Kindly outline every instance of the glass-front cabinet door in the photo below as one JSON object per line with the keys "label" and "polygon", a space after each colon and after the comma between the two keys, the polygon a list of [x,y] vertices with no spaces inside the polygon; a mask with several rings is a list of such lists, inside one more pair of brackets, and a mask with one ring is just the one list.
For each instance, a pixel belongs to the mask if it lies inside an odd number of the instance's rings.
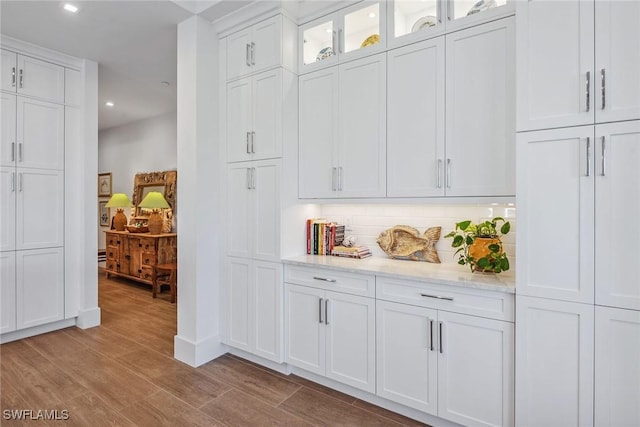
{"label": "glass-front cabinet door", "polygon": [[394,46],[399,44],[403,44],[423,39],[440,34],[444,32],[443,9],[444,0],[396,0],[388,2],[388,23],[389,45]]}
{"label": "glass-front cabinet door", "polygon": [[355,59],[382,51],[386,46],[385,34],[386,22],[385,2],[377,1],[365,1],[300,26],[299,33],[301,43],[299,44],[300,72],[304,73],[333,64],[339,61]]}
{"label": "glass-front cabinet door", "polygon": [[515,0],[446,0],[446,5],[447,29],[454,29],[473,25],[510,14],[515,10]]}

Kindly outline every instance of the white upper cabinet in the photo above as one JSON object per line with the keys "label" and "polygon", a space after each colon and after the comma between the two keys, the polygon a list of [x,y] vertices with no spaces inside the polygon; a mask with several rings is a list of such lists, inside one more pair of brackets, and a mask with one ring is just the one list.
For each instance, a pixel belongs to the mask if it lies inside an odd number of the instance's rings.
{"label": "white upper cabinet", "polygon": [[64,106],[34,99],[18,97],[17,102],[17,156],[17,167],[64,170],[64,143],[65,139],[64,128]]}
{"label": "white upper cabinet", "polygon": [[515,73],[514,18],[511,17],[445,35],[446,43],[446,158],[444,163],[446,194],[452,196],[507,196],[515,194],[515,172],[514,167],[515,143]]}
{"label": "white upper cabinet", "polygon": [[278,15],[232,34],[226,38],[227,48],[227,81],[232,79],[278,66],[283,66],[294,71],[296,62],[295,57],[295,39],[296,27],[290,20],[282,16]]}
{"label": "white upper cabinet", "polygon": [[596,125],[595,152],[595,246],[596,304],[636,310],[640,310],[640,266],[638,262],[638,242],[640,238],[640,196],[640,171],[638,167],[640,163],[640,121]]}
{"label": "white upper cabinet", "polygon": [[387,197],[423,197],[444,195],[443,168],[445,144],[445,88],[442,83],[445,79],[445,62],[444,37],[439,37],[431,40],[392,50],[387,53],[388,74],[387,97]]}
{"label": "white upper cabinet", "polygon": [[0,89],[15,92],[17,88],[18,71],[17,64],[17,54],[13,52],[4,49],[0,49],[1,79]]}
{"label": "white upper cabinet", "polygon": [[54,102],[63,103],[65,99],[65,71],[64,67],[2,49],[2,80],[1,89]]}
{"label": "white upper cabinet", "polygon": [[[518,218],[517,270],[516,274],[518,294],[593,304],[594,292],[594,253],[593,249],[594,229],[594,178],[595,174],[593,162],[594,144],[593,126],[522,133],[518,133],[517,160],[518,180],[517,184]],[[564,236],[560,240],[552,236]]]}
{"label": "white upper cabinet", "polygon": [[594,106],[597,123],[605,122],[627,120],[640,118],[640,52],[640,1],[595,1],[595,73],[596,93]]}
{"label": "white upper cabinet", "polygon": [[301,74],[318,68],[330,65],[338,61],[345,61],[373,54],[386,49],[386,16],[385,3],[377,1],[366,1],[341,10],[335,13],[302,25],[299,29],[299,51],[300,63],[299,70]]}

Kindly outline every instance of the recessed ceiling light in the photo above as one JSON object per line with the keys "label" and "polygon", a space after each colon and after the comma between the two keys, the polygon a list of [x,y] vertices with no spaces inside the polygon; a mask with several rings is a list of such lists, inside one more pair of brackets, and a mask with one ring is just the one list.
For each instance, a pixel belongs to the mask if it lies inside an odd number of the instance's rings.
{"label": "recessed ceiling light", "polygon": [[113,103],[114,102],[109,101],[105,102],[105,106],[110,107],[114,107],[115,104]]}
{"label": "recessed ceiling light", "polygon": [[69,3],[65,3],[63,7],[66,11],[68,11],[72,13],[77,13],[78,11],[78,7],[73,5]]}
{"label": "recessed ceiling light", "polygon": [[372,12],[368,14],[369,18],[375,18],[376,14],[373,12]]}
{"label": "recessed ceiling light", "polygon": [[332,32],[332,28],[327,28],[326,27],[325,32],[330,33]]}

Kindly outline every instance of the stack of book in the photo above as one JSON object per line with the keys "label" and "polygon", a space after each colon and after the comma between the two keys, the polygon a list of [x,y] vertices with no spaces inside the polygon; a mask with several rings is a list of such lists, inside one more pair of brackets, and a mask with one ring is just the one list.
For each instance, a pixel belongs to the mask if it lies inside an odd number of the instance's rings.
{"label": "stack of book", "polygon": [[308,219],[306,223],[307,249],[307,254],[320,255],[330,255],[332,250],[344,240],[345,230],[345,226],[322,219]]}
{"label": "stack of book", "polygon": [[351,247],[339,246],[335,246],[331,252],[331,255],[343,257],[355,258],[360,259],[372,256],[372,254],[369,248],[365,246],[355,246]]}

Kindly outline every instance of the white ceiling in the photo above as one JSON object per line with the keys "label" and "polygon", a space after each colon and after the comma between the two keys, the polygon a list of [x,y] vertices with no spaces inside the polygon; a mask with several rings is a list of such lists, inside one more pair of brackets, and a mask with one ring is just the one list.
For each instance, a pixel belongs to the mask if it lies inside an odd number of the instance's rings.
{"label": "white ceiling", "polygon": [[[64,1],[11,1],[1,0],[0,5],[0,33],[8,36],[77,57],[90,59],[99,63],[99,129],[103,130],[176,110],[176,92],[177,24],[196,13],[211,21],[250,3],[246,0],[182,1],[178,4],[166,0],[144,1],[67,1],[81,8],[78,13],[72,14],[63,10]],[[114,102],[116,107],[110,108],[103,104],[108,100]],[[162,81],[169,82],[170,86],[162,85]]]}

